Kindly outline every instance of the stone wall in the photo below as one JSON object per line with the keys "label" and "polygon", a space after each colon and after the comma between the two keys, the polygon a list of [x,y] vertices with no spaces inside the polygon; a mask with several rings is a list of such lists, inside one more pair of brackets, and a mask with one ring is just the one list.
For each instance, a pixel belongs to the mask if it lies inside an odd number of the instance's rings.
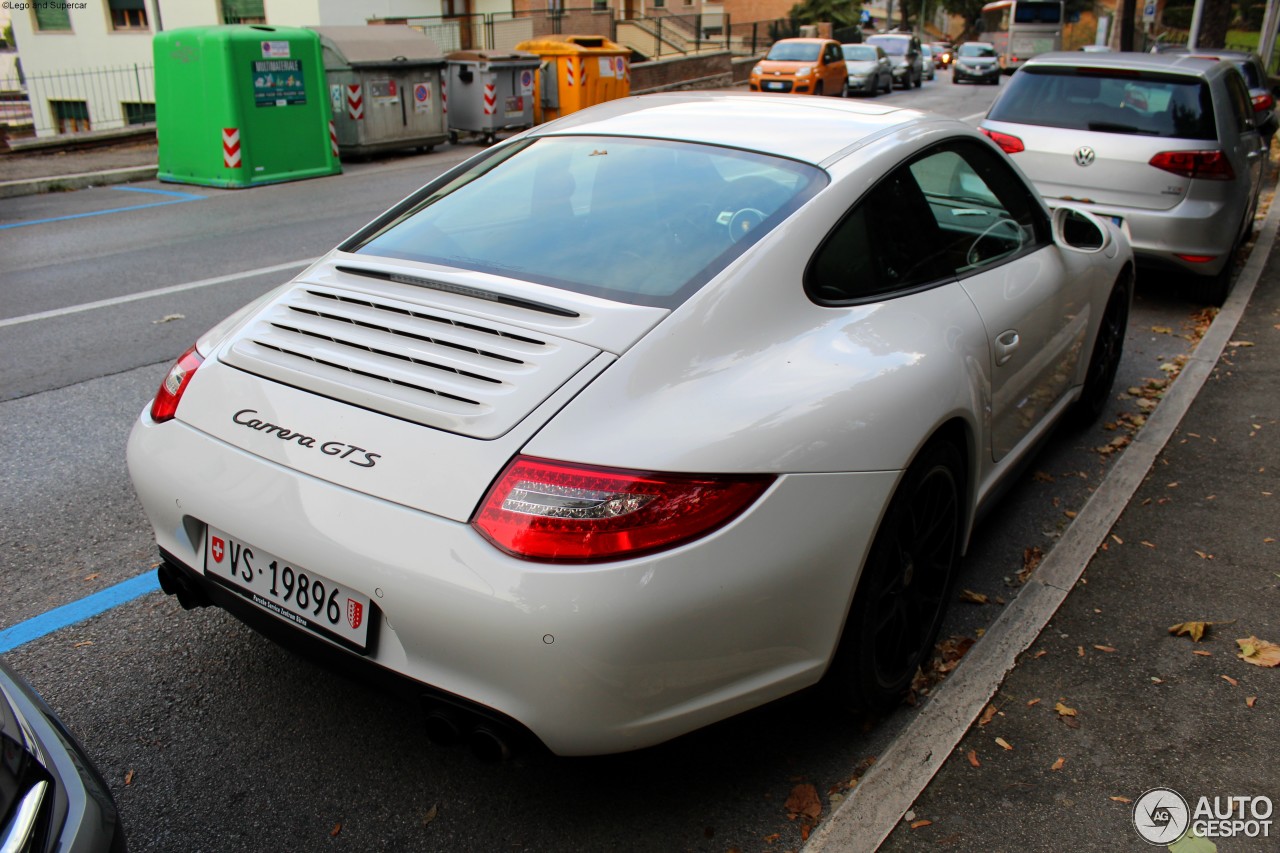
{"label": "stone wall", "polygon": [[630,69],[632,94],[683,89],[702,89],[729,88],[735,81],[732,57],[728,50],[694,56],[659,60],[633,64]]}

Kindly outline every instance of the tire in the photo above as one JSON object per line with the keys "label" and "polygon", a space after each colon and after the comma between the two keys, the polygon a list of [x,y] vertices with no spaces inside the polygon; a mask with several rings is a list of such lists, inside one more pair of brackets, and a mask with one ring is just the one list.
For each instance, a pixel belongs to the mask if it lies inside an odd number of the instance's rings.
{"label": "tire", "polygon": [[1219,307],[1223,305],[1228,297],[1233,285],[1232,277],[1234,262],[1235,248],[1229,253],[1228,260],[1220,272],[1212,276],[1205,277],[1205,282],[1202,288],[1203,299],[1211,306]]}
{"label": "tire", "polygon": [[961,82],[957,75],[956,76],[953,72],[952,80],[953,84],[957,84],[957,85]]}
{"label": "tire", "polygon": [[1088,367],[1081,395],[1074,405],[1073,419],[1078,427],[1086,427],[1096,422],[1106,408],[1111,396],[1111,391],[1121,358],[1127,326],[1133,286],[1132,273],[1115,284],[1104,310]]}
{"label": "tire", "polygon": [[816,96],[822,96],[825,94],[824,90],[824,86],[822,81],[818,81],[815,85],[813,94]]}
{"label": "tire", "polygon": [[869,552],[827,680],[834,699],[847,708],[860,711],[883,710],[900,700],[910,687],[918,669],[927,662],[939,632],[958,569],[962,525],[965,463],[961,451],[949,441],[935,441],[925,447],[906,471],[886,511]]}
{"label": "tire", "polygon": [[849,92],[847,78],[842,81],[841,88],[838,94],[838,97],[843,98],[849,98]]}
{"label": "tire", "polygon": [[884,90],[885,94],[891,94],[893,89],[893,82],[891,74],[886,83]]}
{"label": "tire", "polygon": [[913,84],[915,88],[921,88],[923,81],[923,73],[922,71],[916,75],[915,75]]}

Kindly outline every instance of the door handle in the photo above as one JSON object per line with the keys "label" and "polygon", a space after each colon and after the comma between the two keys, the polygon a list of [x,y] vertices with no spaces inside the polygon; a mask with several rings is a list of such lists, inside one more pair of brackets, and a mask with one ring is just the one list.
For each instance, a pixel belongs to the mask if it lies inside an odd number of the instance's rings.
{"label": "door handle", "polygon": [[998,336],[995,342],[995,362],[998,367],[1007,363],[1013,356],[1020,343],[1019,334],[1014,330],[1009,330]]}

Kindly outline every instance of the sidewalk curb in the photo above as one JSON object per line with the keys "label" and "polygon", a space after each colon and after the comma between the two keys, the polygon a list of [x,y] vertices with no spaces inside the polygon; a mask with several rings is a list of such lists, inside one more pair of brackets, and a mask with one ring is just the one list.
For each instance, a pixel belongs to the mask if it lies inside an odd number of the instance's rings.
{"label": "sidewalk curb", "polygon": [[803,853],[873,853],[884,841],[948,759],[981,711],[1016,665],[1018,656],[1030,647],[1056,613],[1087,568],[1097,550],[1146,477],[1213,370],[1244,313],[1275,242],[1280,220],[1280,197],[1272,204],[1256,243],[1225,304],[1152,415],[1026,585],[863,778],[803,846]]}
{"label": "sidewalk curb", "polygon": [[0,199],[10,198],[52,192],[72,190],[104,185],[156,179],[158,165],[149,166],[129,167],[102,171],[13,181],[0,182]]}

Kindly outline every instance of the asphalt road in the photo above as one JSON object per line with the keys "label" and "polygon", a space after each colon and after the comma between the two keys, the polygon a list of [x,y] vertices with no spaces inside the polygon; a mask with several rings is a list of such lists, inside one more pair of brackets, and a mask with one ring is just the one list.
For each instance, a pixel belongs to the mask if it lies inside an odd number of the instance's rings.
{"label": "asphalt road", "polygon": [[[798,782],[812,782],[821,793],[850,779],[864,760],[881,752],[913,713],[906,707],[879,722],[844,718],[803,695],[638,754],[564,761],[532,750],[503,765],[482,764],[462,749],[433,746],[424,736],[417,709],[285,653],[218,610],[183,612],[173,599],[154,593],[20,646],[7,654],[83,741],[113,787],[134,851],[385,850],[788,850],[801,846],[799,825],[787,819],[786,798]],[[133,186],[177,195],[146,195],[114,187],[11,200],[0,207],[0,610],[0,631],[148,571],[155,563],[153,544],[125,472],[124,439],[168,366],[203,330],[293,271],[253,272],[317,256],[469,150],[453,148],[438,154],[351,165],[341,176],[234,192],[152,183]],[[959,586],[1010,600],[1026,548],[1050,549],[1113,458],[1096,450],[1124,432],[1095,429],[1058,435],[979,529]],[[1161,365],[1189,349],[1180,335],[1200,306],[1168,280],[1140,280],[1118,391],[1162,375]],[[943,73],[924,88],[880,97],[962,117],[982,111],[998,91],[993,87],[953,86]],[[945,635],[970,638],[996,617],[1000,606],[956,603]],[[1139,412],[1135,399],[1116,400],[1115,411]]]}

